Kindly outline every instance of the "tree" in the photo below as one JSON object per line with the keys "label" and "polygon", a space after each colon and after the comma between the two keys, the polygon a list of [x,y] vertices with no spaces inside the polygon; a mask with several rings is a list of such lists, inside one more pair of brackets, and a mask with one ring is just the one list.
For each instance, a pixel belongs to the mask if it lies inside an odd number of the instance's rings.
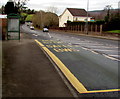
{"label": "tree", "polygon": [[30,10],[32,9],[26,9],[22,12],[24,12],[28,14],[35,14],[35,10],[34,9]]}
{"label": "tree", "polygon": [[118,10],[120,9],[116,10],[118,9],[114,10],[112,9],[111,5],[107,5],[105,8],[106,12],[107,10],[107,15],[105,17],[105,23],[107,24],[105,24],[103,29],[106,31],[113,30],[117,30],[118,29],[119,31],[120,27],[120,15]]}
{"label": "tree", "polygon": [[118,13],[115,14],[111,16],[113,17],[111,17],[108,25],[109,25],[109,29],[112,30],[120,30],[120,14]]}
{"label": "tree", "polygon": [[3,6],[0,8],[0,13],[3,14],[5,13],[4,9],[5,11],[5,6],[1,5]]}
{"label": "tree", "polygon": [[30,0],[13,0],[15,1],[9,0],[5,6],[5,12],[6,14],[15,13],[17,14],[18,12],[20,14],[24,9],[25,7],[23,6],[27,4],[25,3]]}
{"label": "tree", "polygon": [[109,22],[107,22],[104,26],[103,30],[107,31],[114,30],[120,30],[120,16],[119,12],[117,10],[118,13],[111,13],[109,20]]}
{"label": "tree", "polygon": [[47,12],[46,13],[44,16],[44,26],[53,27],[59,26],[58,25],[58,20],[59,20],[57,15],[55,13]]}
{"label": "tree", "polygon": [[46,11],[49,12],[57,14],[58,12],[58,8],[53,6],[49,6]]}
{"label": "tree", "polygon": [[33,25],[39,28],[42,28],[43,26],[43,19],[45,12],[41,10],[35,14],[32,19]]}
{"label": "tree", "polygon": [[15,11],[14,2],[10,1],[9,0],[5,6],[5,14],[15,13]]}
{"label": "tree", "polygon": [[33,17],[32,21],[34,26],[41,28],[43,28],[45,26],[50,27],[54,27],[58,26],[58,16],[54,13],[49,12],[45,12],[41,10],[42,11],[37,12]]}
{"label": "tree", "polygon": [[104,9],[106,12],[107,10],[107,15],[105,17],[105,21],[108,22],[109,22],[110,18],[110,11],[112,7],[111,5],[107,5]]}
{"label": "tree", "polygon": [[24,24],[25,22],[25,20],[28,15],[27,13],[21,13],[20,16],[21,16],[20,19],[20,23]]}
{"label": "tree", "polygon": [[19,13],[25,9],[27,7],[24,7],[29,0],[14,0],[15,7],[18,9],[18,13]]}

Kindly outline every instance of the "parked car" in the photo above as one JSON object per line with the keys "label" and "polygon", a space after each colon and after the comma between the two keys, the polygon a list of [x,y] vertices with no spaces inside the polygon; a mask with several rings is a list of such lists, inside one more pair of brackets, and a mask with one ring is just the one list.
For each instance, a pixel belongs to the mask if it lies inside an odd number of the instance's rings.
{"label": "parked car", "polygon": [[48,28],[43,28],[43,32],[49,32]]}
{"label": "parked car", "polygon": [[32,26],[29,27],[31,28],[29,29],[34,30],[34,27]]}

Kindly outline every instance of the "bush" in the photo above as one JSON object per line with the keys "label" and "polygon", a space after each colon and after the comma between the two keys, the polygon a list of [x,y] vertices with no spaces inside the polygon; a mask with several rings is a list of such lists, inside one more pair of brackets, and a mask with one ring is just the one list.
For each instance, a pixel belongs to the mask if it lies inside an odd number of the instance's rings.
{"label": "bush", "polygon": [[105,24],[103,29],[106,31],[115,30],[120,30],[120,14],[118,13],[116,14],[111,17],[109,22],[105,22],[107,23]]}
{"label": "bush", "polygon": [[106,22],[103,20],[97,20],[96,23],[97,25],[104,24]]}

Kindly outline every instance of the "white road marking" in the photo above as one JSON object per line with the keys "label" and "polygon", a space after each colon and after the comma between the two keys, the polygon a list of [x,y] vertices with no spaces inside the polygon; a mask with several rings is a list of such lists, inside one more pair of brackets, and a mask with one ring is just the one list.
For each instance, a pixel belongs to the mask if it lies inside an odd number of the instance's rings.
{"label": "white road marking", "polygon": [[33,34],[34,36],[38,36],[39,35]]}
{"label": "white road marking", "polygon": [[102,46],[98,46],[92,45],[94,46],[88,46],[90,47],[94,47],[92,48],[96,47],[99,48],[97,47],[104,48],[112,48],[112,49],[116,48],[117,49],[119,47],[114,47]]}
{"label": "white road marking", "polygon": [[85,50],[90,50],[88,48],[82,47],[81,48]]}
{"label": "white road marking", "polygon": [[94,53],[94,54],[98,54],[98,53],[92,50],[90,51]]}
{"label": "white road marking", "polygon": [[116,50],[112,50],[100,49],[93,49],[96,51],[114,51]]}
{"label": "white road marking", "polygon": [[101,46],[103,44],[93,44],[85,42],[81,43],[83,42],[79,43],[74,43],[77,44],[85,45],[94,46]]}
{"label": "white road marking", "polygon": [[95,54],[100,54],[92,50],[87,48],[81,47],[82,49],[90,51]]}
{"label": "white road marking", "polygon": [[[108,58],[112,60],[120,61],[119,59],[112,57],[112,55],[101,54],[107,58]],[[91,51],[92,52],[95,54],[100,54],[98,53],[93,50],[83,47],[82,48],[82,49]],[[114,54],[114,56],[115,56],[115,55]],[[117,55],[116,54],[116,56],[117,56]]]}
{"label": "white road marking", "polygon": [[119,55],[108,55],[110,56],[119,57]]}
{"label": "white road marking", "polygon": [[51,39],[51,36],[48,32],[48,34]]}
{"label": "white road marking", "polygon": [[104,56],[112,60],[115,60],[120,61],[119,59],[113,57],[103,54]]}

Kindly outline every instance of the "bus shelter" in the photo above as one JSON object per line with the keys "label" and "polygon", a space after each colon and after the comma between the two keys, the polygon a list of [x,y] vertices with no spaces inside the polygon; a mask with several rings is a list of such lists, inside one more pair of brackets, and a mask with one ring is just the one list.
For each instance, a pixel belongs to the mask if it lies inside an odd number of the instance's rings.
{"label": "bus shelter", "polygon": [[16,14],[9,14],[7,17],[7,40],[20,40],[20,16]]}

